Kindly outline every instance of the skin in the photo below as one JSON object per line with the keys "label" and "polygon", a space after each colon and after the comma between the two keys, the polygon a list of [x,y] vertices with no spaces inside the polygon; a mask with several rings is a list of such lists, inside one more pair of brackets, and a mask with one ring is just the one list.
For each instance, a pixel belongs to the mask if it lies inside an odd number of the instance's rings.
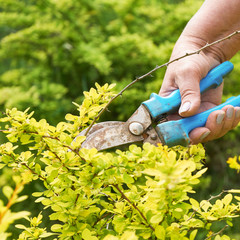
{"label": "skin", "polygon": [[[213,68],[223,62],[231,59],[240,49],[240,33],[231,38],[206,49],[200,53],[182,59],[169,65],[166,72],[162,86],[159,93],[162,96],[167,96],[173,91],[179,88],[181,94],[182,102],[178,117],[174,116],[170,116],[171,120],[181,117],[187,117],[206,110],[220,104],[221,102],[223,86],[221,86],[216,89],[212,89],[201,95],[200,96],[199,84],[200,80]],[[175,45],[170,60],[185,55],[186,52],[191,52],[197,50],[205,45],[222,38],[240,29],[240,0],[205,0],[204,4],[188,23]],[[201,142],[205,142],[219,138],[235,127],[236,127],[240,120],[240,107],[233,107],[229,105],[220,110],[216,111],[210,114],[206,123],[205,127],[197,128],[192,131],[189,136],[193,144]]]}

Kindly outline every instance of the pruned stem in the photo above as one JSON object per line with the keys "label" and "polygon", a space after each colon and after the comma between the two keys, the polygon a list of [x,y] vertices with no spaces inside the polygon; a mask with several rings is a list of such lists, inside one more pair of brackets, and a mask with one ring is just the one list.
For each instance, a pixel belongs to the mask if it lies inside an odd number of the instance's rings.
{"label": "pruned stem", "polygon": [[117,98],[122,95],[125,91],[137,82],[141,80],[146,77],[151,76],[151,74],[159,69],[160,69],[167,66],[172,63],[184,58],[190,56],[197,54],[198,54],[207,48],[212,46],[229,39],[236,35],[240,33],[240,30],[232,33],[227,36],[217,40],[211,43],[208,43],[204,46],[195,51],[191,52],[169,61],[161,65],[157,66],[153,69],[147,73],[139,77],[138,77],[122,89],[120,92],[110,99],[110,100],[107,104],[98,114],[93,120],[91,124],[89,126],[85,134],[86,137],[92,127],[100,117],[108,108],[111,103]]}

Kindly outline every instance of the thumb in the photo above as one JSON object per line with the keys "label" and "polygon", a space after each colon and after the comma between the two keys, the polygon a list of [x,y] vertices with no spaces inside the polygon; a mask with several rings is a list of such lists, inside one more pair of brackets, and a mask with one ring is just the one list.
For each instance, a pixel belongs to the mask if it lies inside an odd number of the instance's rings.
{"label": "thumb", "polygon": [[181,96],[181,105],[179,109],[179,115],[183,117],[186,117],[191,116],[197,113],[200,106],[200,101],[201,103],[200,96],[200,85],[199,87],[200,77],[196,75],[198,74],[194,74],[194,72],[188,72],[187,77],[182,77],[184,76],[179,77],[178,81],[177,81]]}

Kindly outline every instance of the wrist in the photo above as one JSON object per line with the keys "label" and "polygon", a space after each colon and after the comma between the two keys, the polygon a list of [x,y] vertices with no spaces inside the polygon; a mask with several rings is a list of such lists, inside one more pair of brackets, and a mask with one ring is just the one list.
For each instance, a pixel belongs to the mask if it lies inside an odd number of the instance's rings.
{"label": "wrist", "polygon": [[[236,31],[238,32],[230,37],[231,38],[223,39],[226,37],[233,33],[234,33],[234,31],[230,33],[228,32],[223,33],[219,38],[214,39],[210,41],[208,40],[209,38],[203,34],[198,34],[198,30],[194,33],[191,31],[187,30],[182,33],[175,46],[172,54],[174,57],[186,54],[186,53],[190,53],[198,50],[206,46],[200,53],[201,54],[203,54],[209,58],[213,58],[214,59],[220,63],[231,59],[240,49],[240,32]],[[205,45],[210,44],[214,42],[215,42],[217,43],[210,46]],[[215,41],[221,40],[218,42]]]}
{"label": "wrist", "polygon": [[[202,49],[208,43],[205,39],[198,36],[182,34],[178,40],[175,45],[171,56],[171,60],[178,58],[182,56],[184,56],[188,53],[192,56],[186,56],[185,60],[194,61],[192,62],[198,61],[202,62],[202,59],[206,59],[204,61],[208,62],[208,63],[211,68],[216,66],[220,63],[224,61],[225,57],[221,50],[214,47],[215,46],[208,47],[204,49],[198,53],[198,50]],[[195,51],[195,54],[191,54],[194,53]]]}

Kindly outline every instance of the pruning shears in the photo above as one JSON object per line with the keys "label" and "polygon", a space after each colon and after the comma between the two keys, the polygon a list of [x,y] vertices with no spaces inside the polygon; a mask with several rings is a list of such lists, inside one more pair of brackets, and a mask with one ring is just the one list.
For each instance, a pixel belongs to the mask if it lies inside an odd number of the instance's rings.
{"label": "pruning shears", "polygon": [[[206,111],[193,116],[172,121],[167,121],[167,115],[171,114],[177,111],[181,103],[181,96],[179,90],[176,90],[166,97],[162,97],[154,93],[152,93],[149,100],[143,102],[140,106],[126,122],[116,121],[109,121],[95,124],[88,133],[85,140],[82,144],[81,148],[95,148],[99,150],[103,150],[123,145],[142,142],[148,142],[155,145],[159,143],[170,146],[181,145],[185,146],[190,144],[189,133],[195,128],[204,126],[210,113],[216,110],[222,109],[225,105],[240,106],[240,95],[236,97],[232,97],[222,104]],[[211,70],[200,82],[200,92],[202,93],[210,89],[217,88],[223,81],[223,77],[233,70],[233,63],[226,61]],[[86,135],[86,129],[79,134],[80,135]]]}

